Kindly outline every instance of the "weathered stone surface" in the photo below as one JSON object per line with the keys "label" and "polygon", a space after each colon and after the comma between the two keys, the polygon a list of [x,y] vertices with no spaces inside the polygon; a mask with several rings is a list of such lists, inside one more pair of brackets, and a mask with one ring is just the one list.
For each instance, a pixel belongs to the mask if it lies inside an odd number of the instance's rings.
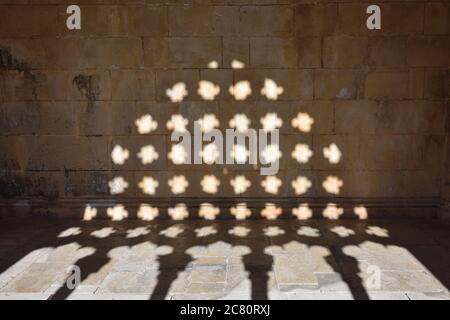
{"label": "weathered stone surface", "polygon": [[[313,183],[305,196],[327,196],[330,201],[337,199],[323,190],[322,182],[329,176],[336,176],[345,184],[339,194],[344,201],[358,197],[384,197],[386,207],[391,200],[403,203],[398,197],[426,199],[433,203],[421,213],[417,207],[410,208],[412,215],[428,213],[435,209],[439,197],[446,198],[450,178],[448,146],[449,48],[449,7],[446,1],[381,1],[382,30],[368,30],[366,26],[368,4],[357,1],[227,0],[177,2],[173,1],[85,1],[80,2],[82,13],[82,30],[68,30],[66,26],[66,6],[50,1],[0,1],[0,162],[1,196],[20,203],[11,208],[0,205],[0,213],[9,216],[33,210],[40,215],[49,212],[70,212],[71,208],[34,206],[35,200],[75,201],[77,208],[83,207],[86,200],[107,197],[122,202],[135,201],[134,197],[145,197],[137,185],[144,176],[153,175],[160,185],[155,198],[162,202],[185,197],[196,200],[229,197],[241,199],[250,195],[270,202],[279,197],[293,197],[292,176],[304,175]],[[208,113],[217,116],[220,130],[226,129],[234,115],[242,113],[248,116],[252,128],[261,129],[261,117],[274,112],[282,121],[280,146],[282,154],[279,177],[282,181],[280,192],[274,197],[263,190],[257,165],[176,166],[166,157],[172,144],[167,123],[173,114],[180,114],[189,121],[187,129],[191,131],[194,122]],[[229,180],[240,173],[247,175],[252,185],[243,195],[235,195]],[[216,174],[222,182],[216,194],[206,194],[199,183],[206,174]],[[153,143],[160,157],[153,163],[144,166],[137,155],[142,147]],[[184,175],[190,184],[184,194],[173,195],[167,183],[175,175]],[[252,91],[245,101],[237,101],[230,93],[230,86],[248,80]],[[290,154],[298,143],[307,144],[314,154],[306,163],[299,164]],[[108,181],[117,176],[123,177],[130,186],[119,196],[109,195]],[[111,163],[111,150],[118,143],[131,153],[123,166]],[[221,88],[212,101],[206,101],[198,91],[202,80]],[[333,143],[342,151],[342,160],[334,165],[324,158],[323,149]],[[174,104],[166,92],[182,82],[188,94]],[[308,114],[311,128],[300,130],[292,126],[292,121],[299,113]],[[139,131],[135,121],[149,117],[158,124],[151,133]],[[261,93],[267,82],[281,93],[273,99]],[[228,215],[229,208],[222,208],[220,219]],[[197,208],[191,209],[191,217],[197,217]],[[136,217],[138,210],[132,209],[129,217]],[[253,217],[261,216],[259,208],[253,212]],[[391,208],[382,208],[380,212],[384,216]],[[288,208],[282,216],[291,216]],[[408,215],[406,208],[399,216]],[[106,217],[106,209],[100,215]]]}

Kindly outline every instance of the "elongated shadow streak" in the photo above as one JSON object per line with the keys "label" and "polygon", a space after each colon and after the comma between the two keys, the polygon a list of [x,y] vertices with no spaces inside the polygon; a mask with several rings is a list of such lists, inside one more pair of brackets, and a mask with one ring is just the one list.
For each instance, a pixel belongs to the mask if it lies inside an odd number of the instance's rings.
{"label": "elongated shadow streak", "polygon": [[[161,246],[168,246],[172,248],[171,254],[159,256],[158,260],[159,264],[159,272],[156,285],[150,297],[150,300],[160,300],[167,299],[169,293],[172,285],[173,285],[178,277],[178,274],[186,270],[193,258],[185,252],[190,248],[187,239],[195,239],[195,235],[193,233],[189,233],[191,228],[188,224],[184,223],[174,224],[168,223],[163,226],[167,228],[179,225],[178,226],[184,231],[180,234],[181,238],[177,236],[173,237],[168,237],[160,234],[158,245]],[[159,226],[157,233],[159,234],[162,228]]]}

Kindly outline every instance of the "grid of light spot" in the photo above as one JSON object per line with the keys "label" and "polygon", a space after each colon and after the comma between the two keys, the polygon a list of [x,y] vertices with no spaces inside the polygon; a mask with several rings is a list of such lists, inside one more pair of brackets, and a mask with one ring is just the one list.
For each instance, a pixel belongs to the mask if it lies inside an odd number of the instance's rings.
{"label": "grid of light spot", "polygon": [[[263,131],[269,134],[285,125],[291,125],[294,129],[304,133],[310,132],[314,124],[314,120],[308,113],[299,111],[289,124],[285,124],[276,112],[269,112],[259,120]],[[260,176],[260,185],[253,185],[244,174],[238,174],[228,181],[235,195],[243,194],[250,188],[261,188],[269,195],[277,195],[283,182],[276,175]],[[173,143],[167,155],[161,155],[153,145],[144,145],[136,155],[144,165],[150,165],[160,157],[165,156],[175,165],[186,164],[189,153],[181,143]],[[161,183],[167,183],[173,195],[183,195],[190,186],[190,182],[182,174],[175,174],[167,181],[159,181],[151,176],[144,176],[137,185],[145,195],[154,196]],[[227,91],[237,101],[245,101],[253,92],[251,83],[245,79],[232,84]],[[211,81],[201,80],[198,84],[198,94],[206,101],[214,101],[223,88]],[[266,78],[258,93],[270,100],[277,100],[284,92],[283,87],[270,78]],[[137,118],[134,124],[139,134],[149,134],[163,124],[156,122],[150,113]],[[216,141],[205,144],[200,152],[200,156],[205,166],[216,164],[220,154]],[[245,113],[236,113],[228,122],[229,127],[240,133],[244,134],[250,130],[251,122]],[[170,131],[182,134],[186,132],[190,120],[179,114],[172,114],[165,125]],[[164,92],[172,103],[181,103],[189,93],[185,83],[178,82]],[[297,143],[289,155],[299,163],[306,164],[314,154],[308,144]],[[216,130],[221,124],[214,113],[206,113],[196,120],[203,134]],[[278,144],[267,144],[264,150],[259,150],[260,157],[267,163],[277,162],[283,155]],[[200,183],[203,192],[212,195],[217,193],[222,182],[213,174],[205,174]],[[313,184],[307,177],[299,175],[289,182],[295,194],[299,196],[307,192]],[[237,164],[247,164],[251,154],[245,145],[234,144],[230,155]],[[338,176],[329,176],[322,182],[322,186],[328,194],[338,195],[344,183]],[[131,155],[125,146],[115,145],[110,155],[114,165],[124,165]],[[332,164],[337,164],[341,160],[342,154],[338,146],[333,143],[323,148],[323,156]],[[197,214],[207,220],[213,220],[220,214],[220,209],[210,203],[202,203]],[[159,216],[159,209],[149,204],[141,204],[137,214],[138,218],[149,221]],[[115,195],[123,193],[130,185],[122,176],[116,176],[109,183],[110,194]],[[189,210],[185,204],[181,203],[168,209],[169,216],[174,220],[182,220],[189,217]],[[239,203],[230,209],[230,213],[239,221],[251,216],[252,212],[245,203]],[[282,209],[271,203],[267,203],[260,213],[262,217],[271,220],[277,219],[282,213]],[[124,206],[119,204],[107,210],[109,217],[113,220],[121,220],[128,217],[128,213]],[[292,214],[299,219],[308,219],[312,217],[312,212],[307,203],[300,203],[298,207],[292,210]],[[330,219],[338,219],[343,213],[343,209],[330,202],[323,212],[323,216]],[[83,219],[90,220],[96,216],[96,208],[87,205]],[[365,207],[356,207],[354,211],[362,220],[368,216]],[[243,69],[244,64],[236,60],[232,64],[233,69]],[[218,65],[215,61],[208,64],[209,68],[216,69]]]}

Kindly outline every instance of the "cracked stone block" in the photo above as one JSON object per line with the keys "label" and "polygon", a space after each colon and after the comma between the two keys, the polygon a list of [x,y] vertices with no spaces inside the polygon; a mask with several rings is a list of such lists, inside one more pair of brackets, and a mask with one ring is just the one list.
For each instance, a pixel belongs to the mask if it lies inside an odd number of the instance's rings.
{"label": "cracked stone block", "polygon": [[66,273],[67,264],[58,263],[34,263],[22,273],[13,279],[4,287],[0,291],[6,293],[18,292],[19,293],[43,293],[61,277]]}

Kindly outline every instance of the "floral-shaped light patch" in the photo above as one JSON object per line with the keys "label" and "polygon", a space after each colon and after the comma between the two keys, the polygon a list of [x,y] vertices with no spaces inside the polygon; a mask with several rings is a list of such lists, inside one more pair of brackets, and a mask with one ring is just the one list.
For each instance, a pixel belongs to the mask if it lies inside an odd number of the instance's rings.
{"label": "floral-shaped light patch", "polygon": [[327,159],[328,159],[331,164],[338,164],[342,156],[342,153],[334,142],[327,147],[326,146],[323,150],[323,156]]}
{"label": "floral-shaped light patch", "polygon": [[238,60],[234,59],[233,61],[232,59],[231,65],[232,69],[241,69],[245,68],[245,64],[242,62]]}
{"label": "floral-shaped light patch", "polygon": [[157,129],[158,125],[156,121],[154,121],[151,115],[147,114],[142,116],[135,121],[135,126],[136,124],[139,133],[142,134],[147,134]]}
{"label": "floral-shaped light patch", "polygon": [[115,206],[112,208],[108,208],[107,211],[107,215],[114,221],[119,221],[127,218],[128,217],[128,213],[124,206],[120,204]]}
{"label": "floral-shaped light patch", "polygon": [[264,83],[264,87],[260,90],[262,95],[267,97],[267,99],[272,100],[277,100],[279,95],[281,95],[284,91],[283,87],[277,85],[277,84],[274,80],[266,78]]}
{"label": "floral-shaped light patch", "polygon": [[186,219],[189,215],[189,213],[186,205],[182,203],[181,204],[177,204],[175,207],[171,207],[168,209],[168,213],[170,217],[174,220],[182,220]]}
{"label": "floral-shaped light patch", "polygon": [[246,203],[240,203],[230,209],[230,211],[233,216],[238,220],[244,220],[249,217],[251,216],[251,210],[248,208]]}
{"label": "floral-shaped light patch", "polygon": [[309,160],[311,156],[312,158],[313,153],[309,146],[305,144],[297,144],[291,155],[293,159],[300,163],[307,163]]}
{"label": "floral-shaped light patch", "polygon": [[219,127],[220,123],[215,114],[204,114],[202,118],[198,119],[197,122],[199,125],[202,132],[205,133],[209,132],[218,127]]}
{"label": "floral-shaped light patch", "polygon": [[333,194],[337,194],[336,195],[340,193],[340,190],[343,186],[343,181],[337,177],[335,176],[328,176],[324,182],[322,184],[323,188],[327,191],[326,192]]}
{"label": "floral-shaped light patch", "polygon": [[168,182],[168,184],[173,194],[181,194],[185,192],[187,187],[189,186],[189,182],[187,180],[184,175],[179,175],[172,177]]}
{"label": "floral-shaped light patch", "polygon": [[138,211],[137,216],[140,219],[144,221],[151,221],[155,219],[159,214],[159,209],[148,204],[141,204]]}
{"label": "floral-shaped light patch", "polygon": [[272,132],[276,129],[280,128],[283,124],[283,120],[282,119],[278,117],[276,113],[267,113],[264,117],[260,119],[260,121],[265,132]]}
{"label": "floral-shaped light patch", "polygon": [[143,165],[150,164],[152,163],[159,158],[159,154],[158,153],[153,145],[149,145],[141,148],[139,153],[138,154],[138,158],[140,158]]}
{"label": "floral-shaped light patch", "polygon": [[220,180],[218,180],[216,176],[212,175],[205,175],[201,181],[201,185],[202,189],[205,193],[214,194],[218,192],[218,189],[220,185]]}
{"label": "floral-shaped light patch", "polygon": [[219,160],[220,156],[220,152],[218,147],[216,143],[212,142],[204,146],[203,150],[200,151],[200,155],[205,163],[206,164],[211,165],[215,163]]}
{"label": "floral-shaped light patch", "polygon": [[237,132],[242,133],[246,133],[248,130],[251,122],[249,118],[244,114],[242,113],[238,113],[240,114],[235,114],[231,120],[230,119],[229,124],[230,128],[234,128]]}
{"label": "floral-shaped light patch", "polygon": [[208,64],[208,68],[211,69],[218,69],[219,65],[219,63],[215,60],[211,61]]}
{"label": "floral-shaped light patch", "polygon": [[251,182],[249,180],[248,181],[244,175],[238,175],[230,181],[230,183],[233,188],[235,194],[240,194],[245,193],[250,186],[251,186]]}
{"label": "floral-shaped light patch", "polygon": [[241,101],[246,100],[248,96],[252,93],[251,87],[249,81],[238,81],[234,86],[230,86],[229,91],[229,92],[237,101]]}
{"label": "floral-shaped light patch", "polygon": [[354,208],[354,212],[357,217],[361,220],[365,220],[368,219],[368,212],[366,207],[362,206],[358,206]]}
{"label": "floral-shaped light patch", "polygon": [[116,145],[113,149],[111,153],[111,157],[114,164],[119,165],[123,165],[129,157],[130,154],[128,150],[119,145]]}
{"label": "floral-shaped light patch", "polygon": [[172,88],[168,88],[166,91],[166,94],[173,103],[183,102],[184,98],[188,95],[188,92],[186,88],[186,84],[182,82],[181,82],[174,84]]}
{"label": "floral-shaped light patch", "polygon": [[108,184],[110,190],[110,194],[114,195],[123,193],[128,188],[129,184],[125,180],[123,177],[119,176],[112,179]]}
{"label": "floral-shaped light patch", "polygon": [[269,220],[276,220],[282,213],[282,209],[274,204],[272,203],[266,203],[265,207],[266,208],[262,209],[261,214],[262,216]]}
{"label": "floral-shaped light patch", "polygon": [[236,144],[232,146],[231,154],[230,154],[233,160],[234,159],[235,160],[237,164],[245,164],[250,155],[250,153],[247,149],[245,145]]}
{"label": "floral-shaped light patch", "polygon": [[314,119],[307,113],[299,112],[295,118],[293,118],[291,123],[293,128],[297,128],[300,131],[305,133],[310,132],[314,123]]}
{"label": "floral-shaped light patch", "polygon": [[298,220],[306,220],[311,218],[313,214],[312,210],[309,208],[308,204],[300,204],[297,208],[293,208],[292,210],[292,214],[297,217]]}
{"label": "floral-shaped light patch", "polygon": [[205,219],[206,220],[215,220],[217,216],[220,212],[220,209],[212,204],[210,203],[203,203],[200,205],[199,212],[199,216]]}
{"label": "floral-shaped light patch", "polygon": [[261,153],[261,157],[264,161],[264,163],[274,163],[278,161],[282,156],[282,152],[281,152],[278,144],[269,144],[263,149]]}
{"label": "floral-shaped light patch", "polygon": [[214,100],[216,96],[220,93],[220,86],[216,85],[209,81],[203,80],[199,82],[198,94],[205,100],[210,101]]}
{"label": "floral-shaped light patch", "polygon": [[280,188],[282,184],[282,181],[278,178],[275,176],[268,176],[261,182],[261,186],[264,188],[265,192],[272,194],[278,194]]}
{"label": "floral-shaped light patch", "polygon": [[156,192],[157,187],[158,189],[159,183],[156,179],[155,179],[152,177],[143,177],[140,183],[139,184],[139,188],[141,188],[142,192],[149,195],[154,195]]}
{"label": "floral-shaped light patch", "polygon": [[181,114],[173,114],[170,119],[167,123],[166,125],[168,129],[173,131],[182,133],[187,132],[186,126],[188,125],[188,119],[184,118]]}
{"label": "floral-shaped light patch", "polygon": [[311,181],[306,177],[300,176],[299,176],[294,180],[292,182],[292,186],[296,195],[301,195],[307,192],[308,190],[312,185]]}
{"label": "floral-shaped light patch", "polygon": [[325,209],[324,208],[323,215],[324,217],[333,220],[337,220],[344,212],[343,208],[338,207],[337,205],[333,203],[329,203]]}
{"label": "floral-shaped light patch", "polygon": [[85,208],[83,215],[83,220],[88,221],[89,221],[96,217],[97,215],[97,210],[96,208],[89,205],[88,204]]}
{"label": "floral-shaped light patch", "polygon": [[171,150],[168,154],[168,158],[176,165],[181,165],[186,163],[188,157],[188,153],[183,145],[180,143],[181,144],[176,144],[171,146]]}

